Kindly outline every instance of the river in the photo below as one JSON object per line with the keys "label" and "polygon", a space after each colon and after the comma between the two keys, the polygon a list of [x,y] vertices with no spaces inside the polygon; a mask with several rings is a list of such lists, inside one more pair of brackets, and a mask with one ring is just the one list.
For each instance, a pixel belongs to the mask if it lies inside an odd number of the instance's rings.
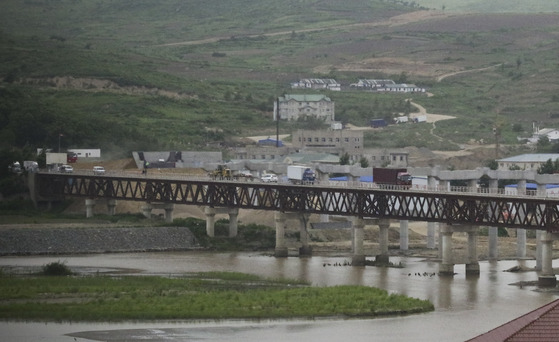
{"label": "river", "polygon": [[256,253],[215,253],[190,251],[170,253],[127,253],[60,256],[0,257],[0,268],[39,267],[53,261],[61,261],[71,268],[83,272],[173,275],[188,272],[211,271],[231,271],[256,274],[268,277],[281,277],[307,280],[316,286],[330,286],[348,284],[372,286],[413,297],[430,300],[435,306],[435,311],[423,314],[375,319],[340,319],[240,321],[200,321],[101,323],[66,323],[0,322],[0,337],[2,341],[20,342],[41,341],[45,342],[64,341],[202,341],[210,342],[225,341],[303,341],[307,342],[346,341],[358,342],[363,341],[465,341],[559,298],[559,292],[539,289],[534,286],[510,285],[522,281],[537,281],[537,272],[503,272],[515,266],[535,267],[535,261],[531,260],[488,262],[480,262],[480,277],[465,277],[465,265],[455,265],[455,277],[441,277],[437,276],[438,263],[426,259],[403,257],[390,257],[393,264],[402,263],[403,268],[358,267],[342,266],[352,258],[315,256],[311,258],[277,258]]}

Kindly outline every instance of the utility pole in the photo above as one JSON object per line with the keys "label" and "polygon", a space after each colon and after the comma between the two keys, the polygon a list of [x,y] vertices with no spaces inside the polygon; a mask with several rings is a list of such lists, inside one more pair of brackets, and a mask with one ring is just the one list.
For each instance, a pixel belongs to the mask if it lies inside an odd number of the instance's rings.
{"label": "utility pole", "polygon": [[279,148],[279,96],[274,103],[274,118],[276,122],[276,148]]}

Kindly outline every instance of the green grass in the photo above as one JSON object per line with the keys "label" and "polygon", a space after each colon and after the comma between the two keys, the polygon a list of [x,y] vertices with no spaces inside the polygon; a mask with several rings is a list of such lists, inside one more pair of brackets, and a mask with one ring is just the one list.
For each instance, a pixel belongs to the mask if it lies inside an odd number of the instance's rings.
{"label": "green grass", "polygon": [[135,276],[114,278],[101,276],[79,277],[16,277],[4,274],[0,278],[0,319],[8,320],[63,321],[103,321],[181,319],[283,318],[302,317],[311,318],[325,316],[372,317],[382,315],[415,313],[433,310],[433,305],[427,301],[394,294],[375,288],[360,286],[310,287],[306,284],[293,280],[272,280],[246,274],[213,272],[189,275],[180,278],[146,277]]}

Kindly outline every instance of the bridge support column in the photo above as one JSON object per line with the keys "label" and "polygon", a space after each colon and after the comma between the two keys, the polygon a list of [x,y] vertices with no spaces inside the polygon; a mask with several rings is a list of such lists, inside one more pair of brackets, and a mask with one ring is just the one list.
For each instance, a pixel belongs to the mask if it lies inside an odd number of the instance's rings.
{"label": "bridge support column", "polygon": [[163,208],[165,211],[165,222],[167,223],[171,223],[173,222],[173,218],[174,204],[172,203],[165,203],[163,204]]}
{"label": "bridge support column", "polygon": [[480,267],[477,254],[478,235],[477,226],[472,226],[468,228],[468,262],[465,267],[466,275],[480,275]]}
{"label": "bridge support column", "polygon": [[309,218],[309,214],[298,214],[300,215],[299,219],[300,225],[300,240],[302,244],[302,245],[299,249],[299,256],[312,256],[312,248],[309,244],[309,240],[307,228],[307,223]]}
{"label": "bridge support column", "polygon": [[408,251],[409,249],[409,221],[407,220],[401,220],[400,223],[400,250],[404,251]]}
{"label": "bridge support column", "polygon": [[285,243],[285,224],[286,220],[285,218],[285,214],[281,212],[275,212],[275,221],[276,239],[276,243],[274,257],[288,257],[288,251],[287,247]]}
{"label": "bridge support column", "polygon": [[427,248],[430,249],[435,249],[436,247],[436,227],[437,223],[433,222],[428,222],[427,227]]}
{"label": "bridge support column", "polygon": [[239,212],[238,208],[230,208],[229,211],[229,238],[236,237],[238,233],[238,212]]}
{"label": "bridge support column", "polygon": [[488,228],[489,248],[488,246],[489,252],[489,260],[497,260],[498,258],[498,227],[490,227]]}
{"label": "bridge support column", "polygon": [[536,263],[535,270],[537,271],[541,271],[542,269],[542,261],[543,257],[542,246],[542,236],[543,232],[540,230],[536,230]]}
{"label": "bridge support column", "polygon": [[[433,222],[428,222],[427,225],[427,238],[426,247],[429,249],[435,249],[436,247],[436,231],[438,226],[437,223]],[[429,176],[427,180],[428,182],[428,188],[431,189],[435,189],[437,186],[437,181],[435,177],[433,177]],[[442,181],[441,183],[441,187],[444,186],[445,182],[446,181]],[[435,210],[435,207],[431,209]]]}
{"label": "bridge support column", "polygon": [[205,212],[206,220],[206,234],[210,237],[215,237],[215,218],[216,212],[215,208],[209,207],[205,207],[204,212]]}
{"label": "bridge support column", "polygon": [[363,218],[355,217],[353,221],[353,249],[352,266],[365,266],[366,261],[364,251],[364,228],[365,224]]}
{"label": "bridge support column", "polygon": [[[536,230],[536,250],[535,254],[536,262],[535,270],[538,271],[542,271],[543,265],[542,266],[543,261],[543,257],[542,246],[543,240],[542,236],[544,232],[541,230]],[[547,185],[545,184],[538,184],[537,187],[537,195],[540,196],[546,196],[547,192]],[[544,211],[542,207],[542,212]]]}
{"label": "bridge support column", "polygon": [[454,267],[452,251],[452,237],[453,231],[451,226],[445,224],[441,224],[441,228],[440,235],[441,233],[442,257],[442,262],[439,267],[439,274],[444,275],[454,275]]}
{"label": "bridge support column", "polygon": [[90,218],[94,216],[94,209],[96,202],[96,200],[94,199],[87,199],[85,200],[86,212],[86,218]]}
{"label": "bridge support column", "polygon": [[389,241],[388,237],[388,233],[390,225],[390,221],[382,218],[379,222],[379,236],[380,254],[376,256],[375,263],[378,264],[388,264],[389,262],[388,247]]}
{"label": "bridge support column", "polygon": [[151,218],[151,214],[152,208],[151,203],[147,203],[140,209],[142,210],[142,214],[147,218]]}
{"label": "bridge support column", "polygon": [[108,215],[113,216],[115,215],[117,202],[115,199],[108,199],[107,202]]}
{"label": "bridge support column", "polygon": [[542,270],[538,279],[538,285],[541,287],[554,287],[558,284],[552,267],[552,252],[553,234],[549,232],[542,232],[541,236],[542,248]]}
{"label": "bridge support column", "polygon": [[517,239],[517,250],[516,254],[517,258],[525,258],[526,256],[526,230],[524,229],[516,229]]}

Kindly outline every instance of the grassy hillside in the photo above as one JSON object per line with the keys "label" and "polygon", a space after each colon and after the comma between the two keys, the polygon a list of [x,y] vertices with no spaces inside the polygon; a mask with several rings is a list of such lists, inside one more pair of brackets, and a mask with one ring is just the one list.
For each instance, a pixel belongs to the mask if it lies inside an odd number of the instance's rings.
{"label": "grassy hillside", "polygon": [[415,2],[425,7],[439,10],[443,8],[447,11],[476,12],[483,13],[531,13],[554,12],[559,12],[559,5],[556,1],[542,0],[532,0],[528,1],[522,0],[493,0],[489,1],[485,0],[419,0]]}
{"label": "grassy hillside", "polygon": [[[406,146],[410,144],[435,149],[456,149],[458,145],[474,140],[483,143],[494,141],[492,129],[496,124],[502,129],[503,143],[516,143],[517,135],[528,135],[533,121],[541,122],[541,127],[557,125],[559,114],[559,65],[556,60],[559,50],[559,14],[450,14],[445,11],[418,11],[418,4],[404,6],[402,1],[298,1],[247,0],[237,1],[119,0],[26,1],[5,0],[0,3],[0,138],[2,148],[32,146],[55,147],[62,132],[62,147],[97,148],[123,155],[133,150],[182,149],[212,149],[235,144],[234,137],[275,133],[275,124],[271,121],[273,100],[278,96],[290,92],[289,83],[307,77],[331,77],[346,85],[362,78],[389,78],[426,87],[433,96],[414,95],[412,99],[434,113],[453,115],[458,119],[438,122],[431,136],[431,126],[417,125],[392,127],[366,136],[365,146]],[[365,126],[371,118],[384,117],[410,110],[405,100],[410,96],[343,91],[325,93],[336,102],[336,120]],[[285,134],[298,127],[317,127],[313,122],[281,123],[280,130]]]}

